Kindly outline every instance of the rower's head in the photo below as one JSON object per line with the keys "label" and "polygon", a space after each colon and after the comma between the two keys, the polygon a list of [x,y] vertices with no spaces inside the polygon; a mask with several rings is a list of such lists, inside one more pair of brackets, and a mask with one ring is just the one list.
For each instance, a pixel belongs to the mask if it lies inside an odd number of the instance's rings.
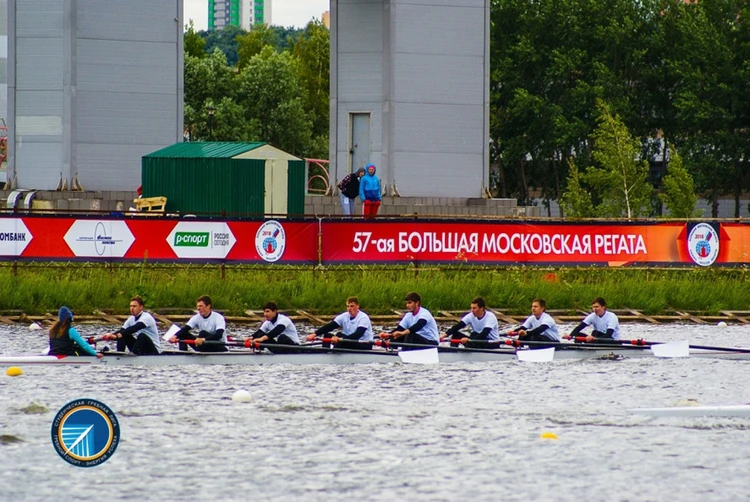
{"label": "rower's head", "polygon": [[201,295],[197,300],[196,308],[197,308],[199,314],[203,317],[207,317],[211,314],[212,308],[212,302],[211,298],[207,295]]}
{"label": "rower's head", "polygon": [[478,296],[472,300],[471,305],[471,311],[474,316],[481,319],[484,315],[486,306],[485,300],[482,297]]}
{"label": "rower's head", "polygon": [[595,315],[601,317],[606,311],[606,303],[605,299],[601,297],[596,297],[592,302],[592,309]]}
{"label": "rower's head", "polygon": [[278,313],[278,305],[274,302],[267,302],[263,307],[263,313],[265,320],[269,321],[276,317]]}
{"label": "rower's head", "polygon": [[359,312],[359,301],[357,297],[352,296],[352,297],[347,298],[346,303],[346,308],[348,313],[351,317],[355,317]]}
{"label": "rower's head", "polygon": [[73,313],[67,306],[63,306],[59,309],[58,318],[58,322],[65,324],[65,323],[70,324],[73,320]]}
{"label": "rower's head", "polygon": [[144,308],[144,302],[141,296],[136,295],[130,299],[130,303],[129,307],[131,315],[136,316],[140,315]]}
{"label": "rower's head", "polygon": [[416,313],[419,309],[421,305],[421,298],[419,294],[415,292],[409,292],[405,298],[407,312],[408,311],[412,313]]}
{"label": "rower's head", "polygon": [[535,298],[532,302],[531,309],[532,315],[534,315],[537,319],[545,312],[546,308],[546,300],[539,298]]}
{"label": "rower's head", "polygon": [[58,317],[58,321],[51,327],[49,334],[50,338],[56,338],[60,337],[66,333],[71,324],[73,320],[73,312],[67,307],[64,306],[59,309]]}

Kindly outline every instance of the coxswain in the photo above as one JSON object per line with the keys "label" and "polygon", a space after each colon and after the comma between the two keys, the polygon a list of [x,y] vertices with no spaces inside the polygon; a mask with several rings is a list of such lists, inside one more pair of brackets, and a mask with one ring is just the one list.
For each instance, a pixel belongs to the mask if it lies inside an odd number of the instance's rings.
{"label": "coxswain", "polygon": [[[197,351],[202,352],[223,352],[227,351],[225,344],[227,340],[226,335],[226,323],[224,317],[217,312],[212,310],[212,301],[209,296],[203,295],[197,299],[196,307],[199,313],[195,315],[169,340],[172,344],[179,341],[179,349],[183,351],[187,351],[187,344],[182,340],[194,340],[193,348]],[[193,328],[198,330],[197,336],[190,333]]]}
{"label": "coxswain", "polygon": [[373,344],[365,342],[372,342],[373,338],[373,333],[371,321],[369,317],[364,311],[360,310],[360,305],[357,297],[350,297],[346,299],[346,312],[335,317],[334,320],[316,330],[315,333],[307,336],[307,341],[314,341],[319,337],[324,337],[339,327],[343,332],[330,338],[334,348],[359,349],[370,349]]}
{"label": "coxswain", "polygon": [[589,326],[593,327],[591,334],[587,335],[585,339],[586,342],[606,342],[620,339],[619,321],[616,315],[612,312],[607,310],[605,298],[599,297],[592,300],[592,311],[570,334],[565,336],[566,339],[575,339],[583,330]]}
{"label": "coxswain", "polygon": [[[252,336],[253,341],[259,343],[268,343],[276,345],[280,345],[299,346],[300,343],[298,334],[295,326],[291,319],[287,316],[278,312],[278,305],[274,302],[267,302],[263,308],[264,321],[260,327]],[[296,349],[286,349],[278,347],[270,348],[268,349],[276,353],[289,353],[296,352]]]}
{"label": "coxswain", "polygon": [[[403,317],[398,326],[389,334],[381,334],[380,338],[389,338],[395,342],[412,345],[439,346],[439,332],[434,318],[430,312],[425,308],[421,306],[421,298],[419,294],[415,292],[411,292],[406,295],[405,299],[407,312]],[[419,347],[402,347],[403,350],[412,350]]]}
{"label": "coxswain", "polygon": [[72,325],[73,319],[73,312],[68,308],[63,306],[59,309],[58,320],[52,327],[49,332],[49,355],[64,356],[80,356],[87,355],[102,358],[103,354],[95,350],[86,342]]}
{"label": "coxswain", "polygon": [[[471,301],[470,310],[460,321],[449,329],[446,333],[446,337],[450,335],[452,343],[460,343],[468,348],[493,348],[485,342],[499,342],[500,339],[497,319],[495,314],[486,310],[486,304],[484,299],[478,296]],[[470,326],[472,330],[468,337],[460,331],[467,326]]]}
{"label": "coxswain", "polygon": [[135,355],[157,355],[161,353],[161,341],[159,336],[156,322],[152,315],[144,310],[144,300],[139,296],[135,296],[130,299],[129,311],[131,315],[124,323],[120,329],[113,333],[108,333],[102,336],[104,340],[117,340],[117,351],[124,352],[126,348]]}

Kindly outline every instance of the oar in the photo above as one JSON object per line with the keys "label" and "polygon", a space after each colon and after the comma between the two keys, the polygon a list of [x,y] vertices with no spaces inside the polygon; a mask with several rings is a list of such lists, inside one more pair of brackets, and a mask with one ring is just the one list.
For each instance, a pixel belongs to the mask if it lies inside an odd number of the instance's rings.
{"label": "oar", "polygon": [[[662,345],[666,343],[674,343],[672,342],[647,341],[642,339],[626,340],[616,340],[606,339],[611,343],[626,346],[632,346],[651,347],[657,345]],[[721,351],[741,353],[750,353],[750,348],[721,347],[717,346],[691,345],[690,343],[689,348],[691,349],[717,351]],[[585,342],[586,338],[585,336],[581,337],[576,337],[575,340],[581,342]],[[596,342],[605,339],[595,339]]]}

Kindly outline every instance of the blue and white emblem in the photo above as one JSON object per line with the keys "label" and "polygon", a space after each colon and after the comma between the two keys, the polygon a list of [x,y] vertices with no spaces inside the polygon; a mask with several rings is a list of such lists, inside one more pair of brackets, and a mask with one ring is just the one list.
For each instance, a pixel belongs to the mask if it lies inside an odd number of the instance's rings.
{"label": "blue and white emblem", "polygon": [[720,247],[718,233],[711,224],[703,223],[699,223],[692,228],[689,234],[687,243],[689,255],[694,262],[701,266],[711,266],[717,259]]}
{"label": "blue and white emblem", "polygon": [[81,467],[91,467],[104,463],[115,451],[120,441],[120,427],[116,416],[112,410],[103,403],[92,399],[78,399],[67,404],[60,409],[53,420],[51,432],[53,446],[59,455],[70,464]]}

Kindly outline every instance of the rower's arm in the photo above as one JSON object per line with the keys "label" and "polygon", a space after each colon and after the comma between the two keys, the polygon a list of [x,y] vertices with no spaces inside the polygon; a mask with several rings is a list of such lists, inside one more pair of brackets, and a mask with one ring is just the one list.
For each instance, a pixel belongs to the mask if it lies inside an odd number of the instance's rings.
{"label": "rower's arm", "polygon": [[460,321],[460,322],[451,327],[447,332],[446,330],[446,335],[451,336],[451,337],[460,333],[458,332],[466,326],[466,325],[467,324],[462,321]]}
{"label": "rower's arm", "polygon": [[601,338],[612,339],[614,335],[614,329],[612,328],[608,328],[605,334],[600,332],[597,334],[599,334],[598,338]]}
{"label": "rower's arm", "polygon": [[541,325],[531,330],[526,331],[526,336],[540,335],[546,331],[549,327],[548,325],[544,324]]}
{"label": "rower's arm", "polygon": [[367,330],[367,327],[363,326],[361,326],[357,328],[357,329],[354,333],[347,335],[345,335],[341,338],[345,339],[350,340],[360,340],[365,334]]}
{"label": "rower's arm", "polygon": [[407,328],[405,328],[399,324],[399,325],[390,332],[392,333],[399,332],[402,331],[403,331]]}
{"label": "rower's arm", "polygon": [[482,330],[482,331],[478,333],[473,331],[470,337],[471,340],[487,340],[492,331],[492,327],[487,327]]}
{"label": "rower's arm", "polygon": [[264,335],[268,337],[270,341],[275,341],[275,338],[279,335],[283,333],[286,328],[283,324],[279,324],[273,329],[267,333],[265,333],[261,334],[261,338]]}
{"label": "rower's arm", "polygon": [[320,337],[325,335],[329,333],[338,327],[338,324],[334,321],[332,321],[319,328],[315,331],[315,334]]}
{"label": "rower's arm", "polygon": [[83,339],[80,335],[75,328],[71,327],[69,330],[69,337],[74,340],[75,343],[89,355],[93,356],[97,356],[96,351],[85,341]]}
{"label": "rower's arm", "polygon": [[426,326],[427,322],[428,321],[424,319],[420,319],[420,320],[408,329],[408,331],[412,334],[414,334]]}
{"label": "rower's arm", "polygon": [[206,340],[210,340],[219,341],[223,339],[224,329],[219,329],[212,333],[204,330],[200,331],[198,337]]}
{"label": "rower's arm", "polygon": [[135,324],[127,328],[121,328],[114,334],[130,335],[134,334],[139,331],[146,328],[146,325],[140,321]]}
{"label": "rower's arm", "polygon": [[186,323],[175,335],[178,340],[182,340],[187,339],[188,335],[189,335],[192,328],[187,324]]}
{"label": "rower's arm", "polygon": [[583,322],[582,322],[570,333],[570,337],[573,338],[577,336],[581,331],[587,327],[587,326],[588,325]]}

